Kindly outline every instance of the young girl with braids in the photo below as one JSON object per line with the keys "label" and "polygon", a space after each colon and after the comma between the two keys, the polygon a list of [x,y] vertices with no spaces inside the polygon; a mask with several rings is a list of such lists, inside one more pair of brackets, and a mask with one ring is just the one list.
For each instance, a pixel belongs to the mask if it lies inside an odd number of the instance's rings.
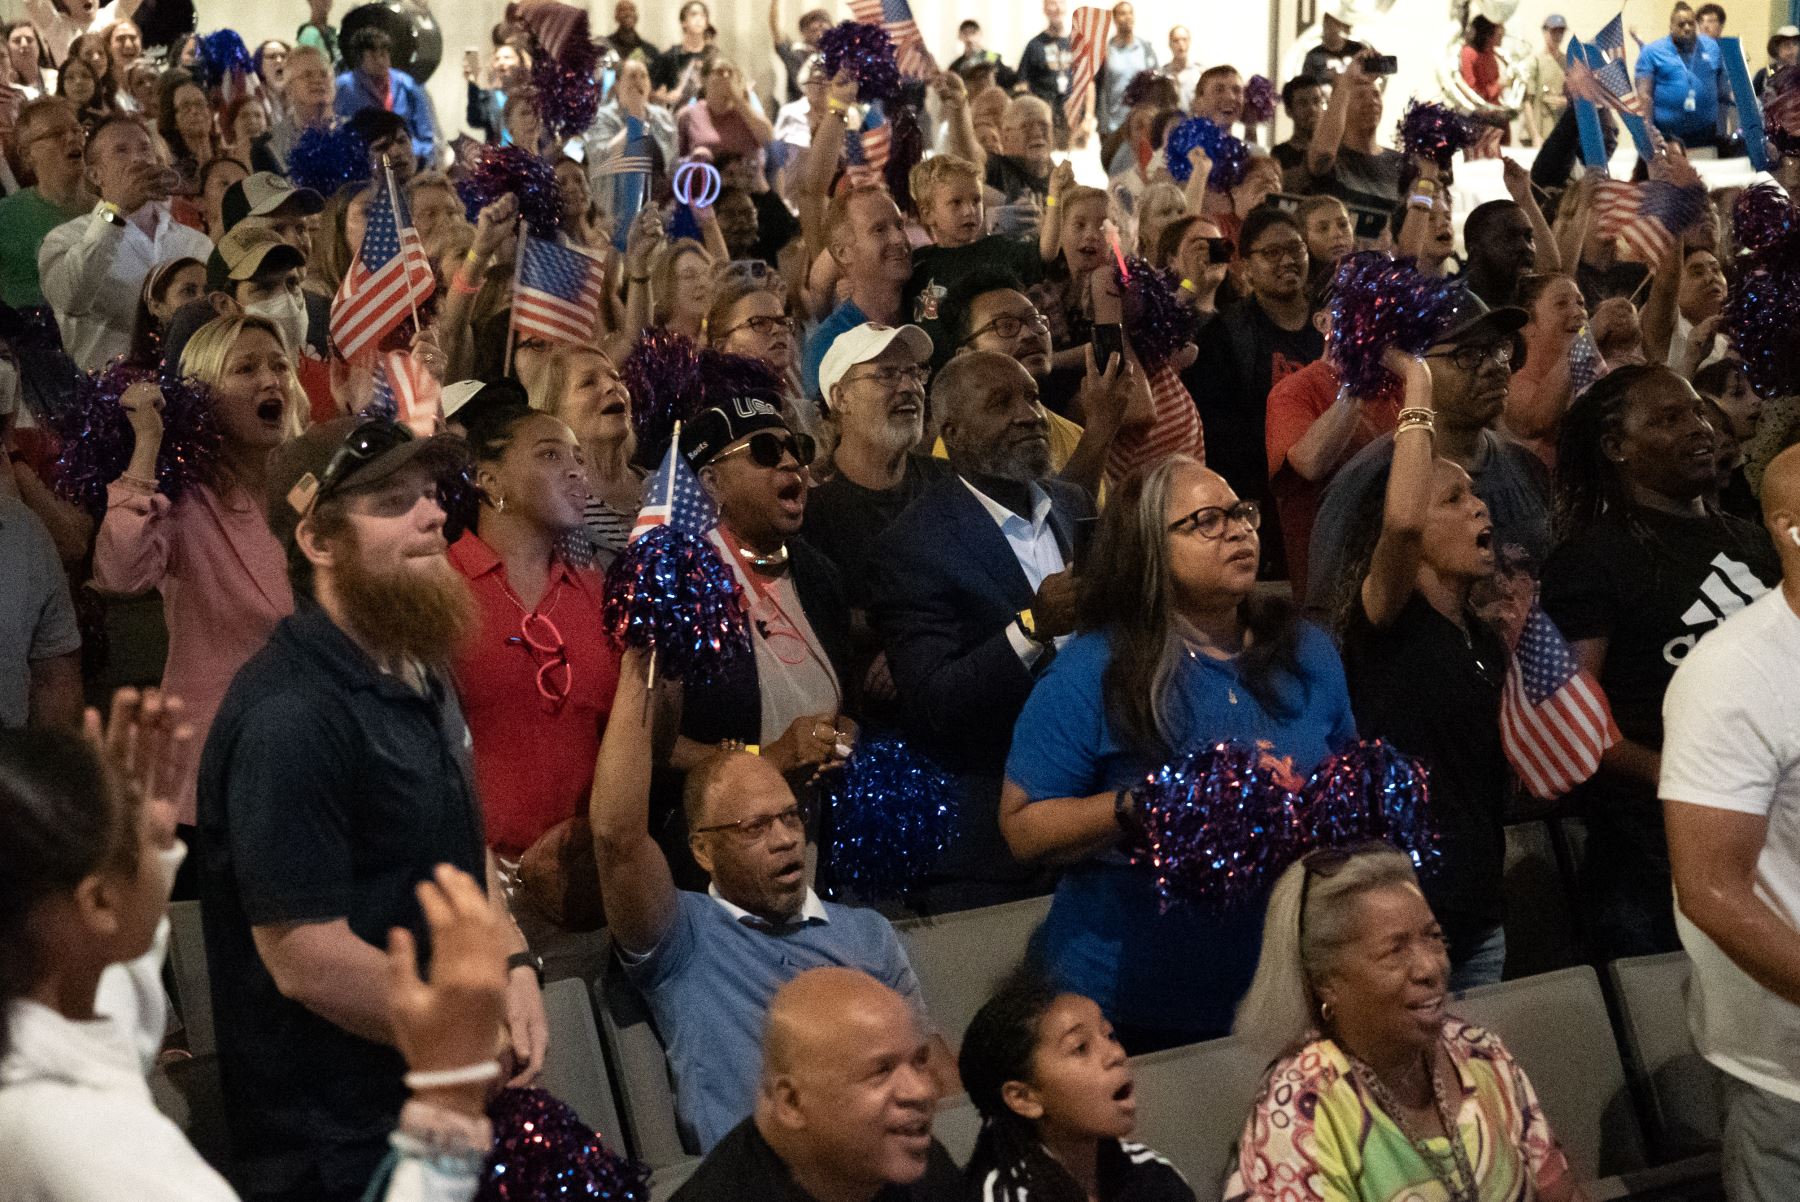
{"label": "young girl with braids", "polygon": [[1021,969],[976,1013],[963,1040],[959,1063],[961,1079],[982,1118],[981,1131],[965,1172],[971,1199],[988,1202],[1193,1202],[1195,1195],[1175,1167],[1146,1146],[1128,1140],[1136,1125],[1136,1102],[1130,1062],[1096,1002],[1078,994],[1060,992],[1037,974]]}
{"label": "young girl with braids", "polygon": [[1780,580],[1779,564],[1762,528],[1721,513],[1710,500],[1716,487],[1714,437],[1701,400],[1686,380],[1665,367],[1632,365],[1615,369],[1576,400],[1564,418],[1557,451],[1557,539],[1542,575],[1542,606],[1605,692],[1623,737],[1603,755],[1597,774],[1574,793],[1589,828],[1581,888],[1592,950],[1608,959],[1675,950],[1678,945],[1673,922],[1669,864],[1658,797],[1663,694],[1677,666],[1700,638]]}

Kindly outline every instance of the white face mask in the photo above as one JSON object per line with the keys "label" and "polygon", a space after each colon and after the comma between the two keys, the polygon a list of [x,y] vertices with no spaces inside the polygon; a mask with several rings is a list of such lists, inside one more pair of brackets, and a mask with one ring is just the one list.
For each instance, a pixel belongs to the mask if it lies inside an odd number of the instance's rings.
{"label": "white face mask", "polygon": [[304,346],[308,325],[308,316],[303,298],[298,291],[286,291],[279,296],[244,305],[243,312],[270,320],[281,332],[289,357],[298,358]]}

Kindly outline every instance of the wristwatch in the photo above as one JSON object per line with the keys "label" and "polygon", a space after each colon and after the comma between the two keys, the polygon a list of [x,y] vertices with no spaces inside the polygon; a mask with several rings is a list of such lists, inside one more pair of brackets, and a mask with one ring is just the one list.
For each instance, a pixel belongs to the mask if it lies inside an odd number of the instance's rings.
{"label": "wristwatch", "polygon": [[1027,607],[1019,611],[1015,617],[1016,624],[1024,635],[1030,640],[1041,645],[1047,645],[1053,642],[1054,638],[1039,631],[1035,617],[1031,608]]}
{"label": "wristwatch", "polygon": [[127,223],[125,218],[119,207],[111,202],[102,202],[97,209],[98,214],[103,221],[120,228],[124,228]]}
{"label": "wristwatch", "polygon": [[511,954],[508,958],[506,966],[509,975],[515,969],[519,967],[530,967],[536,975],[540,988],[543,984],[545,973],[542,957],[529,949]]}

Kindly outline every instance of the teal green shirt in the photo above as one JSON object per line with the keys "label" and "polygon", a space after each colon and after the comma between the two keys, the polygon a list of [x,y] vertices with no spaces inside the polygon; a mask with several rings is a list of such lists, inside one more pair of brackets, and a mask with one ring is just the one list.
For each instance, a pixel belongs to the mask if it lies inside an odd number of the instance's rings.
{"label": "teal green shirt", "polygon": [[45,304],[40,285],[37,252],[48,233],[57,226],[92,211],[91,199],[64,210],[44,198],[35,187],[28,187],[0,200],[0,300],[17,309]]}

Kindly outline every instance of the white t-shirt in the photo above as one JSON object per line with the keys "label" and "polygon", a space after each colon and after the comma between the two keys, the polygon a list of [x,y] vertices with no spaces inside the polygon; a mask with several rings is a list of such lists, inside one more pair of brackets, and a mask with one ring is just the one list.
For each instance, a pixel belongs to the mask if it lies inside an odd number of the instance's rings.
{"label": "white t-shirt", "polygon": [[[1753,884],[1757,897],[1800,932],[1800,619],[1777,588],[1724,622],[1697,644],[1678,668],[1665,694],[1660,796],[1664,799],[1767,817],[1768,828]],[[1677,909],[1677,929],[1694,965],[1688,1015],[1698,1048],[1708,1061],[1735,1077],[1790,1100],[1800,1101],[1800,1009],[1755,982]]]}

